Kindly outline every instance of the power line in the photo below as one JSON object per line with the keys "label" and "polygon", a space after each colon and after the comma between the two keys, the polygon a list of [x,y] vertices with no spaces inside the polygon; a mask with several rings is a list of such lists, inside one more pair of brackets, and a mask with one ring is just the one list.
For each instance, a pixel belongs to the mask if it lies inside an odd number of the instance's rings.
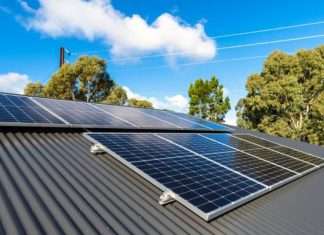
{"label": "power line", "polygon": [[[201,62],[194,62],[186,63],[182,63],[175,65],[178,67],[189,67],[199,65],[214,64],[228,62],[243,61],[250,60],[267,58],[269,56],[267,55],[256,55],[258,56],[240,57],[233,58],[218,60],[213,60]],[[159,66],[149,66],[140,68],[139,70],[147,70],[164,68],[168,68],[171,66],[167,65],[161,65]],[[126,68],[129,69],[129,68],[130,67]]]}
{"label": "power line", "polygon": [[269,32],[276,31],[280,31],[288,29],[298,28],[303,27],[317,25],[324,24],[324,21],[315,21],[317,22],[312,22],[300,24],[291,25],[275,27],[262,29],[250,31],[244,32],[234,33],[219,35],[210,38],[218,39],[223,38],[235,37],[238,36],[243,36],[253,34]]}
{"label": "power line", "polygon": [[[309,26],[316,25],[324,24],[324,21],[315,21],[317,22],[312,22],[301,24],[299,24],[284,26],[268,28],[263,29],[244,32],[228,34],[219,35],[208,37],[210,38],[214,38],[215,39],[233,37],[238,36],[242,36],[252,34],[262,33],[267,32],[284,30]],[[316,35],[312,35],[314,36],[309,36],[292,39],[288,39],[278,40],[266,42],[260,42],[240,45],[236,45],[222,48],[218,48],[218,50],[222,50],[229,49],[244,47],[253,46],[264,45],[276,43],[294,41],[315,38]],[[110,61],[115,62],[119,62],[131,60],[150,58],[162,57],[167,56],[180,55],[185,54],[191,52],[189,51],[187,52],[164,53],[163,53],[144,56],[136,56],[119,58],[115,59],[111,59]],[[107,52],[107,50],[89,50],[91,51],[76,52],[72,52],[71,55],[92,54],[98,53]]]}
{"label": "power line", "polygon": [[[178,67],[189,67],[199,65],[213,64],[229,62],[242,61],[252,60],[259,59],[263,59],[268,57],[270,55],[255,55],[257,56],[239,57],[232,58],[226,59],[220,59],[201,62],[198,62],[182,63],[175,65]],[[168,68],[171,66],[167,65],[161,65],[159,66],[149,66],[140,68],[140,70],[141,70],[160,69],[161,68]],[[289,54],[293,53],[295,52],[286,52]],[[129,69],[128,67],[127,69]]]}
{"label": "power line", "polygon": [[[221,51],[222,50],[236,49],[240,48],[253,47],[258,46],[275,44],[289,42],[295,41],[299,41],[313,39],[320,38],[324,37],[324,34],[317,34],[315,35],[311,35],[302,37],[298,37],[282,39],[267,41],[243,44],[234,45],[230,46],[220,47],[217,50]],[[189,52],[188,50],[188,52],[184,52],[164,53],[156,54],[144,56],[138,56],[126,57],[114,59],[110,59],[109,61],[114,62],[119,62],[133,60],[141,59],[154,58],[164,57],[167,56],[184,55]],[[96,51],[97,53],[101,51]],[[77,54],[75,53],[70,53],[73,54]]]}

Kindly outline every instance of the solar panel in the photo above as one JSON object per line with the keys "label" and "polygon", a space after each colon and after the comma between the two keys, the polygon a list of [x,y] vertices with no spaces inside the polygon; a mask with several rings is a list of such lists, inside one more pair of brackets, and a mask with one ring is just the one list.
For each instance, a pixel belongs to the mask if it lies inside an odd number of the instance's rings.
{"label": "solar panel", "polygon": [[98,104],[95,106],[99,107],[109,113],[122,119],[128,121],[126,122],[132,123],[134,127],[148,128],[161,129],[159,128],[166,129],[176,129],[178,128],[175,124],[150,116],[141,111],[142,109],[123,106],[118,106],[108,105]]}
{"label": "solar panel", "polygon": [[171,112],[167,111],[121,106],[88,103],[84,102],[61,100],[44,98],[5,94],[0,93],[0,121],[1,125],[7,125],[6,123],[37,124],[45,123],[51,126],[59,124],[68,126],[86,128],[90,128],[131,129],[170,130],[183,130],[204,131],[208,130],[219,131],[229,131],[229,129],[221,125],[216,124],[212,127],[202,124],[206,122],[202,120],[196,121],[188,120],[182,117],[179,117]]}
{"label": "solar panel", "polygon": [[[166,191],[171,191],[175,193],[178,200],[207,220],[217,215],[222,211],[230,209],[235,201],[238,204],[242,203],[252,195],[254,196],[266,190],[266,187],[254,180],[240,174],[232,170],[215,163],[211,160],[204,158],[165,140],[158,135],[142,133],[89,133],[85,136],[95,142],[106,146],[106,151],[157,186]],[[142,155],[149,149],[151,153]],[[141,145],[137,146],[138,142]]]}
{"label": "solar panel", "polygon": [[211,129],[207,127],[193,122],[188,122],[182,119],[177,118],[177,117],[172,115],[167,111],[158,110],[148,109],[143,109],[142,111],[147,114],[151,116],[155,117],[161,120],[164,120],[168,122],[174,123],[178,128],[197,129]]}
{"label": "solar panel", "polygon": [[[296,173],[301,173],[305,172],[314,167],[313,165],[295,158],[283,154],[278,152],[278,149],[269,149],[265,148],[260,144],[262,140],[256,138],[255,143],[241,139],[234,135],[223,135],[205,134],[203,135],[216,141],[227,145],[239,150],[245,153],[253,155],[258,157],[258,158],[280,166],[292,171]],[[277,146],[270,145],[275,148]],[[270,144],[264,143],[269,146]]]}
{"label": "solar panel", "polygon": [[67,124],[89,126],[95,126],[117,128],[128,128],[132,127],[132,125],[109,114],[108,114],[101,110],[88,103],[71,101],[50,99],[42,98],[32,98],[35,100],[41,105],[52,112],[59,116],[65,120]]}
{"label": "solar panel", "polygon": [[[190,120],[190,117],[188,115],[184,114],[180,116],[176,115],[171,112],[162,110],[127,107],[123,106],[118,106],[98,104],[97,106],[109,113],[122,119],[132,124],[137,127],[142,128],[167,129],[181,129],[204,130],[226,131],[230,131],[230,129],[224,126],[198,119],[196,120]],[[188,116],[188,118],[182,118]]]}
{"label": "solar panel", "polygon": [[176,200],[182,203],[203,218],[209,220],[260,195],[301,176],[318,167],[282,154],[278,156],[277,152],[271,150],[226,134],[164,133],[89,133],[85,135],[93,142],[103,145],[105,150],[117,159],[128,166],[165,192],[171,192]]}
{"label": "solar panel", "polygon": [[46,123],[59,124],[64,124],[60,119],[43,109],[35,103],[28,97],[16,95],[0,94],[0,122],[5,123],[16,123],[33,124],[42,124]]}
{"label": "solar panel", "polygon": [[199,118],[191,115],[188,115],[184,113],[174,112],[168,111],[169,113],[170,114],[188,122],[196,123],[200,125],[204,126],[207,128],[215,130],[228,131],[233,130],[230,128],[225,126],[208,120]]}
{"label": "solar panel", "polygon": [[272,149],[272,150],[280,153],[308,163],[317,166],[324,165],[324,154],[320,157],[315,156],[307,153],[305,153],[299,150],[290,148],[268,140],[262,139],[264,138],[254,136],[249,134],[239,134],[235,135],[235,136],[243,140],[244,140],[260,145],[258,146],[266,147]]}

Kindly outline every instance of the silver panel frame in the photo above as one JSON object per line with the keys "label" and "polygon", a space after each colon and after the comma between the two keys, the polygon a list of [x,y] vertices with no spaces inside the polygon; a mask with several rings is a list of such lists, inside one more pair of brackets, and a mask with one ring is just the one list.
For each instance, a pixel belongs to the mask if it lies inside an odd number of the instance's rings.
{"label": "silver panel frame", "polygon": [[[203,212],[198,208],[177,194],[167,187],[160,183],[126,160],[122,157],[105,146],[102,148],[111,156],[141,176],[150,183],[164,192],[168,191],[175,194],[175,200],[176,200],[183,205],[206,221],[209,221],[221,215],[257,198],[289,183],[296,180],[301,177],[310,173],[318,169],[320,167],[314,167],[300,174],[296,174],[288,178],[273,185],[265,187],[257,192],[250,194],[238,200],[217,209],[208,213]],[[82,134],[86,139],[93,143],[100,143],[88,135],[91,134],[127,134],[145,134],[158,135],[158,132],[154,133],[136,133],[132,132],[128,133],[110,132],[87,132]],[[242,174],[239,174],[248,179],[250,178]],[[200,155],[194,154],[193,155],[201,157]],[[225,134],[223,133],[213,133],[216,134]],[[172,132],[168,134],[173,134]]]}

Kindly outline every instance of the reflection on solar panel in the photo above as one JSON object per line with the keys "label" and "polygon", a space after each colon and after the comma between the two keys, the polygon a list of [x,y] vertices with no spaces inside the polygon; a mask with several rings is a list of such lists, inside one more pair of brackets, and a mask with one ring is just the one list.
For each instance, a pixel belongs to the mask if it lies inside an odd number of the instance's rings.
{"label": "reflection on solar panel", "polygon": [[258,157],[258,158],[271,163],[279,165],[297,173],[301,173],[310,169],[314,166],[307,162],[299,160],[291,156],[288,156],[281,153],[277,152],[276,146],[272,145],[275,149],[269,149],[265,147],[271,145],[269,143],[265,143],[264,142],[265,146],[261,145],[262,139],[255,138],[255,141],[248,141],[239,138],[235,135],[231,136],[232,135],[221,135],[205,134],[203,135],[214,140],[215,141],[231,146],[244,152]]}
{"label": "reflection on solar panel", "polygon": [[142,110],[142,111],[147,114],[157,118],[163,120],[173,123],[178,127],[180,128],[197,129],[209,129],[208,127],[201,125],[200,125],[197,123],[192,122],[188,122],[184,120],[171,115],[170,112],[166,111],[149,109]]}
{"label": "reflection on solar panel", "polygon": [[[318,168],[319,167],[285,154],[281,154],[274,150],[260,146],[260,145],[225,134],[159,133],[89,133],[85,135],[93,142],[101,144],[106,151],[138,173],[165,192],[169,192],[172,197],[183,204],[203,218],[209,220],[258,196]],[[260,143],[259,138],[256,142]]]}
{"label": "reflection on solar panel", "polygon": [[179,114],[179,116],[172,112],[160,110],[153,109],[135,108],[122,106],[104,105],[100,104],[95,106],[99,107],[107,112],[124,120],[132,124],[137,127],[142,128],[167,129],[188,129],[209,130],[226,131],[230,131],[230,129],[224,126],[218,124],[203,120],[199,119],[191,119],[191,117],[185,114]]}
{"label": "reflection on solar panel", "polygon": [[214,129],[226,131],[231,130],[231,128],[223,126],[223,125],[203,119],[198,118],[193,116],[182,113],[174,112],[169,112],[170,114],[187,121],[188,122],[198,123],[200,125],[207,127],[211,129]]}
{"label": "reflection on solar panel", "polygon": [[[131,128],[135,129],[174,130],[199,130],[204,131],[209,130],[222,132],[231,130],[215,123],[212,127],[208,121],[198,119],[193,121],[188,115],[183,114],[181,117],[168,111],[129,107],[98,104],[44,98],[5,94],[0,93],[0,125],[8,125],[5,123],[16,123],[27,124],[31,123],[35,124],[40,123],[57,124],[61,124],[74,127],[91,128],[109,128],[118,129]],[[188,117],[187,119],[182,117]]]}
{"label": "reflection on solar panel", "polygon": [[62,124],[64,123],[53,115],[43,109],[33,102],[30,98],[16,95],[0,94],[0,122],[7,123],[5,122],[25,123],[34,124],[38,123],[40,124],[45,123]]}
{"label": "reflection on solar panel", "polygon": [[58,100],[41,98],[32,98],[42,105],[56,114],[63,118],[67,123],[71,124],[95,126],[110,127],[114,127],[118,128],[125,127],[132,127],[131,125],[106,113],[103,111],[94,107],[90,104],[83,102],[78,102]]}
{"label": "reflection on solar panel", "polygon": [[237,137],[243,140],[244,140],[258,144],[260,146],[269,148],[273,151],[279,152],[287,156],[291,156],[296,159],[299,160],[315,165],[323,165],[324,163],[324,155],[320,157],[318,157],[308,154],[302,152],[297,150],[292,149],[288,147],[277,144],[268,140],[262,139],[262,138],[247,134],[242,134],[238,135],[234,135]]}
{"label": "reflection on solar panel", "polygon": [[197,156],[188,156],[175,159],[157,159],[150,161],[135,162],[133,165],[150,176],[152,178],[164,185],[196,208],[204,213],[210,213],[231,203],[244,198],[249,195],[262,191],[265,187],[251,180],[216,164],[212,164],[209,161]]}
{"label": "reflection on solar panel", "polygon": [[140,111],[144,109],[127,107],[123,106],[103,105],[97,104],[96,106],[115,116],[116,116],[131,123],[136,127],[149,128],[156,128],[154,129],[162,128],[166,128],[173,129],[178,127],[172,123],[167,122],[147,115],[144,112]]}

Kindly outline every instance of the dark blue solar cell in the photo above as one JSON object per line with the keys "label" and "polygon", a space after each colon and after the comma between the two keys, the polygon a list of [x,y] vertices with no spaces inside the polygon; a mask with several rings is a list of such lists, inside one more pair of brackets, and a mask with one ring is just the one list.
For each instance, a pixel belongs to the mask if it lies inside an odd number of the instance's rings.
{"label": "dark blue solar cell", "polygon": [[141,134],[130,133],[126,134],[114,133],[89,133],[88,135],[92,140],[105,146],[112,152],[118,155],[119,160],[123,159],[136,168],[148,176],[148,180],[153,179],[161,185],[167,188],[204,213],[211,213],[230,205],[250,195],[261,191],[265,189],[263,185],[242,175],[221,166],[212,161],[196,155],[154,134],[145,133]]}
{"label": "dark blue solar cell", "polygon": [[[309,154],[304,153],[300,151],[296,150],[283,146],[280,145],[267,140],[262,139],[251,135],[247,135],[243,134],[244,135],[235,135],[235,137],[237,137],[241,139],[242,140],[257,144],[260,147],[264,147],[269,148],[281,153],[292,157],[299,160],[307,162],[311,164],[318,165],[322,165],[324,164],[324,160],[320,157],[313,156]],[[280,155],[281,158],[284,155]],[[298,169],[300,168],[299,166]]]}
{"label": "dark blue solar cell", "polygon": [[269,186],[273,185],[296,175],[293,173],[285,169],[259,159],[247,154],[240,152],[235,152],[219,153],[204,155],[208,158],[221,164],[237,171]]}
{"label": "dark blue solar cell", "polygon": [[198,117],[193,116],[182,113],[174,112],[169,112],[169,113],[182,119],[187,121],[188,122],[193,122],[198,124],[206,128],[221,131],[230,131],[231,129],[223,125],[207,120],[198,118]]}
{"label": "dark blue solar cell", "polygon": [[223,145],[209,140],[197,134],[187,133],[169,133],[165,134],[160,134],[160,136],[164,137],[172,141],[200,154],[215,153],[224,152],[235,151],[231,148]]}
{"label": "dark blue solar cell", "polygon": [[6,107],[9,112],[15,117],[18,122],[20,122],[33,123],[33,119],[31,118],[30,118],[29,114],[23,111],[19,108],[14,106],[8,106]]}
{"label": "dark blue solar cell", "polygon": [[244,150],[257,149],[261,148],[260,147],[254,144],[247,142],[242,141],[236,138],[231,135],[227,134],[216,134],[213,133],[209,134],[204,134],[202,135],[212,139],[222,143],[228,145],[237,149]]}
{"label": "dark blue solar cell", "polygon": [[[115,133],[89,133],[93,141],[103,144],[117,158],[138,171],[163,190],[168,189],[176,194],[185,201],[185,205],[189,207],[193,206],[203,213],[203,217],[208,219],[211,215],[218,214],[226,210],[227,206],[233,207],[244,201],[254,198],[255,194],[265,189],[275,188],[294,179],[304,172],[316,168],[310,164],[289,156],[295,154],[297,158],[312,160],[322,160],[284,147],[276,146],[275,150],[260,147],[252,141],[248,142],[226,134],[170,133],[148,134],[129,133],[125,134]],[[280,148],[284,153],[276,153]],[[258,144],[263,142],[257,140]]]}
{"label": "dark blue solar cell", "polygon": [[184,156],[189,155],[193,155],[188,151],[184,150],[153,135],[144,133],[140,134],[128,133],[115,133],[110,135],[90,134],[88,135],[101,143],[102,143],[110,149],[124,158],[130,162],[149,160],[156,158],[166,158]]}
{"label": "dark blue solar cell", "polygon": [[8,122],[31,123],[42,123],[59,124],[63,124],[63,122],[48,112],[44,110],[35,103],[28,97],[16,95],[0,94],[0,122]]}
{"label": "dark blue solar cell", "polygon": [[6,95],[0,94],[0,105],[4,106],[13,105],[15,105],[8,99],[8,95]]}
{"label": "dark blue solar cell", "polygon": [[142,109],[141,111],[147,114],[157,118],[161,120],[164,120],[170,123],[173,123],[177,128],[194,129],[209,129],[197,123],[193,122],[189,122],[179,118],[178,117],[173,115],[169,112],[160,110],[148,109]]}
{"label": "dark blue solar cell", "polygon": [[[198,208],[205,213],[209,213],[232,203],[259,191],[265,188],[261,185],[242,176],[210,162],[209,161],[197,156],[187,156],[187,157],[163,159],[157,159],[148,161],[134,162],[133,165],[180,196],[191,204]],[[238,186],[240,183],[244,183],[242,187]],[[228,182],[227,186],[223,186],[225,182]],[[201,171],[201,169],[206,169],[206,171]],[[207,174],[208,172],[213,174]]]}
{"label": "dark blue solar cell", "polygon": [[111,114],[116,116],[133,124],[137,127],[153,128],[155,129],[166,128],[173,129],[178,127],[172,123],[164,121],[160,119],[153,117],[149,115],[145,114],[144,109],[134,108],[122,106],[104,105],[96,105],[107,112],[111,113]]}
{"label": "dark blue solar cell", "polygon": [[72,124],[83,125],[108,127],[115,128],[132,127],[131,125],[95,107],[91,104],[83,102],[79,102],[58,100],[38,98],[34,98],[38,102],[43,105],[50,110],[61,117],[69,123]]}
{"label": "dark blue solar cell", "polygon": [[9,111],[4,107],[0,106],[0,122],[17,122],[17,121],[11,113],[9,113]]}

